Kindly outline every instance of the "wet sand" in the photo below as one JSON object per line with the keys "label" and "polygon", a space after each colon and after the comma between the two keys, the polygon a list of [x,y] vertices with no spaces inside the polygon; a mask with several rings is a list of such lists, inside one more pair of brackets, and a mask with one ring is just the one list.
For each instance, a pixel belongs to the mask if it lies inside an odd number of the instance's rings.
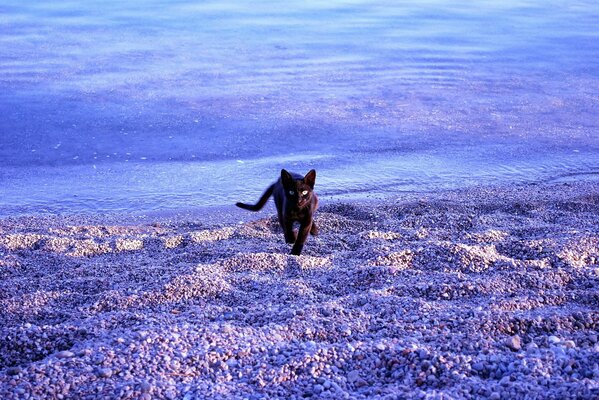
{"label": "wet sand", "polygon": [[302,256],[291,256],[274,217],[268,212],[255,215],[257,220],[236,224],[203,221],[194,217],[134,223],[106,217],[25,217],[0,219],[0,398],[115,398],[119,399],[270,398],[575,398],[590,399],[599,397],[599,182],[583,182],[502,187],[483,187],[457,191],[403,194],[387,201],[324,202],[316,217],[321,235],[309,238]]}

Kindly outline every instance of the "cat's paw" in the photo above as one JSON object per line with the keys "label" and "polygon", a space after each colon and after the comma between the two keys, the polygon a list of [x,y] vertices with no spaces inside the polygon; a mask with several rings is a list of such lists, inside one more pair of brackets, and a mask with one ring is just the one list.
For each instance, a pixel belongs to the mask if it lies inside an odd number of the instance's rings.
{"label": "cat's paw", "polygon": [[293,255],[299,256],[301,253],[303,246],[298,248],[299,247],[294,246],[290,254]]}

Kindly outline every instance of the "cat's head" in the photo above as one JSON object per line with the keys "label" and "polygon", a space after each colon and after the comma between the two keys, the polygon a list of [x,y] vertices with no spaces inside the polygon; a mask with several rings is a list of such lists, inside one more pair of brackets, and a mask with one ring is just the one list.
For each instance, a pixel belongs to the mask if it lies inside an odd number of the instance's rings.
{"label": "cat's head", "polygon": [[287,198],[295,203],[298,207],[302,207],[310,203],[313,193],[316,176],[316,171],[313,169],[308,172],[302,179],[294,179],[290,173],[283,168],[281,171],[281,179],[285,192]]}

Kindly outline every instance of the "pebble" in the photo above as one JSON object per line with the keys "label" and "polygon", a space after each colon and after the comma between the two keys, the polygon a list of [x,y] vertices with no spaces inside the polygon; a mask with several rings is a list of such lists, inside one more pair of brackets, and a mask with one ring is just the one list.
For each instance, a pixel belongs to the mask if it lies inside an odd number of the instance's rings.
{"label": "pebble", "polygon": [[102,354],[97,354],[93,357],[92,361],[94,364],[99,365],[103,363],[106,359],[106,357]]}
{"label": "pebble", "polygon": [[560,358],[566,355],[566,352],[564,348],[560,346],[554,346],[556,347],[552,347],[551,350],[555,356],[555,357]]}
{"label": "pebble", "polygon": [[238,362],[235,358],[231,358],[227,360],[226,363],[229,367],[234,368],[238,366]]}
{"label": "pebble", "polygon": [[92,350],[90,349],[82,349],[76,354],[80,357],[83,357],[88,356],[92,354]]}
{"label": "pebble", "polygon": [[484,363],[480,362],[478,362],[474,364],[473,363],[472,367],[474,370],[480,372],[484,370],[485,368],[485,367]]}
{"label": "pebble", "polygon": [[506,339],[506,344],[511,350],[516,351],[522,350],[521,349],[521,338],[517,334]]}
{"label": "pebble", "polygon": [[102,378],[109,378],[112,376],[113,372],[110,368],[102,368],[98,370],[98,376]]}
{"label": "pebble", "polygon": [[352,383],[358,380],[360,376],[360,374],[358,370],[353,370],[349,372],[347,376],[348,381]]}
{"label": "pebble", "polygon": [[561,339],[556,336],[552,335],[548,337],[548,342],[551,344],[557,344],[561,342]]}
{"label": "pebble", "polygon": [[70,358],[75,356],[75,354],[73,352],[65,350],[66,351],[61,351],[56,354],[56,357],[63,359],[64,358]]}
{"label": "pebble", "polygon": [[527,352],[533,353],[537,351],[539,347],[538,346],[536,343],[532,342],[530,342],[526,347]]}
{"label": "pebble", "polygon": [[368,383],[362,378],[358,378],[355,382],[355,386],[358,388],[360,388],[368,385]]}
{"label": "pebble", "polygon": [[152,385],[148,382],[147,381],[143,381],[142,383],[141,381],[140,388],[141,392],[144,393],[150,392],[151,388],[152,390]]}
{"label": "pebble", "polygon": [[339,328],[339,332],[344,336],[351,336],[352,332],[352,331],[348,325],[344,324]]}

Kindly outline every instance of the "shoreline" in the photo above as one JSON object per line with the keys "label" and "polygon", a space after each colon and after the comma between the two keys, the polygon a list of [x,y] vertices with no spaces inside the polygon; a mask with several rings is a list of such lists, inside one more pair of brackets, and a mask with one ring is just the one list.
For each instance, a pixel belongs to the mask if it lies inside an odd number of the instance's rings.
{"label": "shoreline", "polygon": [[[187,213],[194,214],[203,209],[224,208],[238,201],[250,201],[258,196],[277,178],[281,167],[287,167],[286,162],[265,158],[257,160],[227,160],[227,167],[214,162],[204,165],[193,163],[158,163],[146,165],[128,164],[119,167],[110,164],[78,171],[67,171],[59,167],[50,174],[44,166],[31,170],[0,167],[0,181],[6,188],[4,195],[0,200],[0,219],[17,215],[54,215],[87,214],[133,215],[143,213],[149,215]],[[353,155],[356,159],[348,163],[341,154],[335,159],[319,160],[318,155],[306,155],[304,162],[318,168],[317,190],[320,195],[336,201],[356,201],[373,196],[379,198],[393,197],[395,193],[418,192],[441,192],[481,186],[527,185],[542,182],[577,180],[599,181],[599,157],[590,150],[584,160],[578,158],[579,153],[571,152],[577,157],[564,159],[556,158],[552,167],[536,159],[527,161],[532,165],[514,164],[508,168],[496,160],[483,168],[488,161],[481,155],[477,165],[465,164],[460,171],[454,171],[454,160],[467,157],[464,153],[459,157],[449,152],[445,160],[427,154],[394,152],[376,157],[369,153]],[[428,173],[417,166],[428,162],[437,165],[437,169]],[[303,169],[297,163],[288,161],[290,170]],[[200,177],[210,177],[210,183],[203,184]],[[447,169],[439,169],[438,165],[446,165]],[[365,171],[363,163],[371,165]]]}
{"label": "shoreline", "polygon": [[595,398],[599,393],[599,229],[599,181],[476,187],[460,190],[404,193],[382,200],[323,203],[316,216],[321,235],[308,238],[302,257],[291,256],[270,207],[257,214],[239,210],[240,219],[225,208],[220,212],[232,221],[223,223],[217,212],[209,222],[200,215],[183,215],[124,221],[117,215],[0,218],[0,347],[0,397],[9,399],[46,397],[83,398],[305,398],[516,398],[520,397]]}
{"label": "shoreline", "polygon": [[[47,212],[35,213],[0,214],[0,223],[23,221],[43,221],[47,223],[60,225],[65,223],[76,224],[80,222],[87,224],[116,225],[122,224],[129,225],[139,225],[157,223],[173,223],[202,220],[206,227],[219,227],[241,223],[246,223],[276,215],[276,209],[270,198],[263,210],[256,212],[241,210],[234,206],[235,200],[228,205],[205,206],[174,208],[169,208],[160,211],[154,210],[145,210],[141,212],[127,211],[86,211],[51,213]],[[565,187],[599,187],[599,175],[595,172],[590,172],[587,178],[581,179],[581,175],[566,176],[550,180],[538,181],[489,183],[478,185],[470,183],[457,187],[433,187],[427,190],[409,189],[402,190],[393,194],[387,191],[370,191],[351,193],[323,194],[318,193],[321,204],[328,205],[349,203],[361,206],[379,206],[387,203],[416,201],[420,199],[431,199],[450,198],[454,200],[463,192],[502,191],[506,188],[528,190],[538,187],[546,188]],[[249,194],[257,199],[262,192],[258,190]],[[236,201],[245,200],[240,197]],[[246,201],[252,202],[253,197]]]}

